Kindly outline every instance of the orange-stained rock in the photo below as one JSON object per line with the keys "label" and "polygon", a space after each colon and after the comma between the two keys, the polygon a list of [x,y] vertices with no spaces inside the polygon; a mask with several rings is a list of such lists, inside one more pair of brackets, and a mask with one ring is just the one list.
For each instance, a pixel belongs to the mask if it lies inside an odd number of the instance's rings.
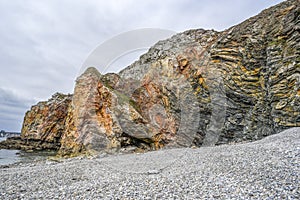
{"label": "orange-stained rock", "polygon": [[24,119],[21,134],[21,139],[29,142],[28,145],[30,145],[30,141],[40,141],[41,144],[46,143],[53,144],[53,149],[60,149],[60,140],[63,133],[65,129],[65,123],[66,117],[68,113],[68,108],[70,103],[72,99],[72,95],[67,95],[56,93],[47,101],[43,102],[39,102],[38,104],[31,107],[31,110],[26,113]]}
{"label": "orange-stained rock", "polygon": [[109,139],[106,137],[112,135],[112,117],[110,113],[110,110],[112,102],[112,96],[109,90],[100,80],[100,73],[94,68],[88,68],[81,76],[77,78],[72,102],[70,106],[68,115],[65,126],[65,131],[61,143],[62,145],[60,150],[60,154],[72,154],[91,149],[92,150],[98,150],[105,149],[109,143]]}
{"label": "orange-stained rock", "polygon": [[138,152],[168,147],[211,145],[248,140],[255,140],[293,126],[300,126],[300,75],[299,54],[300,50],[299,17],[299,1],[290,0],[270,8],[238,25],[221,32],[200,29],[187,31],[177,34],[166,40],[157,43],[137,61],[117,74],[113,73],[102,75],[94,68],[89,68],[77,79],[72,102],[66,97],[65,103],[59,104],[55,101],[41,103],[26,114],[22,132],[22,138],[31,138],[48,142],[55,141],[61,144],[59,155],[75,155],[86,152],[115,151],[127,149]]}

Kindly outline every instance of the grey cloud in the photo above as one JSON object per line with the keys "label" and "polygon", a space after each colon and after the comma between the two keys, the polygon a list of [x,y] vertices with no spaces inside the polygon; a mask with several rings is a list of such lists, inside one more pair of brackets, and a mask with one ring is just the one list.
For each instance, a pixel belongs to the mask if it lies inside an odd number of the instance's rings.
{"label": "grey cloud", "polygon": [[[247,18],[256,14],[263,9],[279,2],[281,0],[267,1],[257,1],[253,4],[253,0],[214,0],[166,0],[162,1],[148,0],[112,0],[108,1],[88,0],[63,0],[33,0],[21,1],[1,0],[0,5],[0,16],[1,20],[0,31],[0,71],[1,75],[0,82],[0,87],[5,88],[5,92],[0,89],[1,95],[8,95],[10,90],[24,99],[45,100],[57,91],[71,94],[74,85],[74,81],[80,70],[81,66],[90,53],[100,44],[112,37],[120,33],[140,28],[159,28],[178,31],[194,28],[211,28],[219,30],[229,27]],[[16,97],[12,94],[8,100],[0,102],[1,110],[1,126],[5,129],[18,129],[27,108],[22,100],[17,101],[11,104],[6,103]],[[16,123],[12,123],[8,118],[15,118]]]}
{"label": "grey cloud", "polygon": [[21,127],[21,123],[26,110],[28,110],[33,103],[35,103],[36,102],[32,99],[27,99],[19,96],[11,91],[0,88],[0,127],[1,131],[3,129],[11,131],[19,131]]}

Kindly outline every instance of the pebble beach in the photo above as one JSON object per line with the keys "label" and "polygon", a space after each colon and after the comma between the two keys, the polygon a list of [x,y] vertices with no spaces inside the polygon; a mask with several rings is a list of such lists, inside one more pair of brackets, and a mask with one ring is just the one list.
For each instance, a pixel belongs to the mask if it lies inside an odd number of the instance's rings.
{"label": "pebble beach", "polygon": [[248,143],[216,146],[212,147],[171,149],[139,154],[109,155],[102,155],[86,158],[80,157],[56,161],[50,160],[35,162],[14,164],[0,167],[0,199],[300,199],[300,128],[292,128],[275,135],[269,136],[261,140]]}

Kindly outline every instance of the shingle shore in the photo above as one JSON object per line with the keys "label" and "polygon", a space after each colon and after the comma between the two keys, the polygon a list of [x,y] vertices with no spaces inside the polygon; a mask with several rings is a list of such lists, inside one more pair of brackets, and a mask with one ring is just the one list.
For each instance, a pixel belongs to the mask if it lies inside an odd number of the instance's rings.
{"label": "shingle shore", "polygon": [[47,161],[20,164],[0,169],[0,199],[300,199],[300,128],[293,128],[272,136],[250,143],[201,148],[197,149],[174,149],[151,152],[143,154],[133,154],[109,156],[100,156],[93,158],[80,158],[68,159],[61,162]]}

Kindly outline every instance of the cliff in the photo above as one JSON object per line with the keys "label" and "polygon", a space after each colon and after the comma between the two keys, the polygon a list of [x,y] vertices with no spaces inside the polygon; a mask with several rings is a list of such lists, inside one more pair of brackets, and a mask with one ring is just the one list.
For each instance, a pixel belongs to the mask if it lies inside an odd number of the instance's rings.
{"label": "cliff", "polygon": [[11,137],[4,141],[0,143],[0,148],[16,149],[29,150],[39,150],[46,149],[57,150],[61,147],[60,141],[65,128],[65,122],[69,105],[72,100],[72,95],[67,95],[56,93],[47,101],[40,102],[36,105],[32,106],[30,110],[26,112],[24,119],[21,133],[21,137]]}
{"label": "cliff", "polygon": [[187,31],[176,35],[155,45],[136,62],[119,73],[102,75],[94,68],[88,68],[77,80],[71,104],[69,97],[62,107],[50,100],[46,105],[51,105],[53,109],[39,105],[34,107],[26,114],[22,131],[22,139],[35,139],[50,142],[59,142],[59,155],[74,155],[85,152],[98,152],[103,150],[116,151],[145,151],[171,147],[213,145],[250,140],[256,140],[268,135],[276,133],[290,127],[300,126],[300,68],[299,61],[300,45],[299,32],[300,28],[299,7],[299,1],[289,0],[268,9],[238,25],[221,32],[200,29]]}

